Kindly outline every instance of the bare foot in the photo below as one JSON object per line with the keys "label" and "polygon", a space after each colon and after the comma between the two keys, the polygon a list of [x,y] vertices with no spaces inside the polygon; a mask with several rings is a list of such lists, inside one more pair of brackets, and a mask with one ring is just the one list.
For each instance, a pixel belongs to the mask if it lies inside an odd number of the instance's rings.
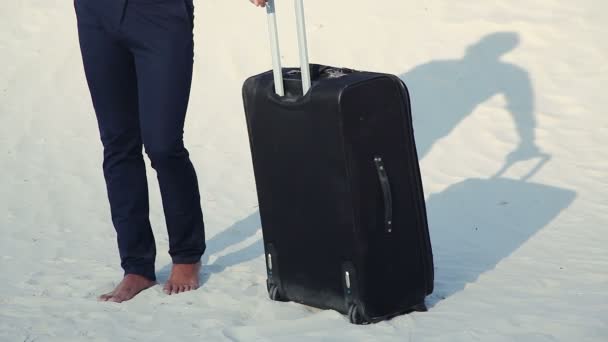
{"label": "bare foot", "polygon": [[199,262],[195,264],[174,264],[172,268],[170,277],[164,287],[164,292],[170,295],[195,290],[199,287],[199,272],[202,264]]}
{"label": "bare foot", "polygon": [[127,274],[120,283],[112,292],[102,295],[98,299],[101,301],[106,301],[119,303],[130,300],[142,291],[155,285],[157,283],[142,276],[133,274]]}

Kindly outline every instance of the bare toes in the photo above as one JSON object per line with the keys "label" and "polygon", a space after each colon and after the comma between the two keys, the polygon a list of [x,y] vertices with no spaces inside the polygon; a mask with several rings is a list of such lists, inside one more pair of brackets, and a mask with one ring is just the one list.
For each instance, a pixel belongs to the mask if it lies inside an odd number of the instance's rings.
{"label": "bare toes", "polygon": [[112,297],[113,293],[106,293],[108,294],[104,294],[98,297],[98,301],[107,301]]}
{"label": "bare toes", "polygon": [[113,296],[108,299],[109,302],[120,303],[122,303],[125,299],[123,297],[119,296]]}

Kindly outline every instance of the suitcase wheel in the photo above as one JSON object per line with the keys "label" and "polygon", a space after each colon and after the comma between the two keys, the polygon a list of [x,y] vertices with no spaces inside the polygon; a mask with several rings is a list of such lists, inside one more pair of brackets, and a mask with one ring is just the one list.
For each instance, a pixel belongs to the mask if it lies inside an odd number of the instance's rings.
{"label": "suitcase wheel", "polygon": [[366,324],[368,323],[363,317],[359,311],[359,310],[356,304],[351,304],[348,311],[348,318],[350,323],[358,325]]}
{"label": "suitcase wheel", "polygon": [[268,286],[268,291],[270,299],[274,301],[283,301],[283,300],[280,295],[278,287],[276,284],[272,284]]}

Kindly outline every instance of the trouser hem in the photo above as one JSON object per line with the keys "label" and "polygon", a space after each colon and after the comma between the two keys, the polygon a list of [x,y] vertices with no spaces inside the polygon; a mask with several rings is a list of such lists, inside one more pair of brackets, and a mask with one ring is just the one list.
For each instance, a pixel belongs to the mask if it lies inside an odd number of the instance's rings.
{"label": "trouser hem", "polygon": [[130,274],[139,275],[144,277],[152,281],[156,281],[156,277],[153,265],[152,267],[135,267],[127,269],[125,269],[124,274],[125,276]]}

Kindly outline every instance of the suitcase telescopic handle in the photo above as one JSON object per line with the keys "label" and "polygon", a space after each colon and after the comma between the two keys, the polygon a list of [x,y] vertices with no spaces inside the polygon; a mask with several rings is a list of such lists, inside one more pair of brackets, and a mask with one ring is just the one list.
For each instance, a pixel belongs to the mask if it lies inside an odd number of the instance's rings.
{"label": "suitcase telescopic handle", "polygon": [[[280,51],[276,18],[275,4],[275,0],[269,0],[266,6],[268,21],[270,42],[272,58],[275,91],[280,97],[285,95],[280,56]],[[300,57],[300,62],[303,94],[307,93],[311,86],[311,79],[308,54],[305,23],[303,0],[295,0],[295,4],[297,24],[298,41]]]}

